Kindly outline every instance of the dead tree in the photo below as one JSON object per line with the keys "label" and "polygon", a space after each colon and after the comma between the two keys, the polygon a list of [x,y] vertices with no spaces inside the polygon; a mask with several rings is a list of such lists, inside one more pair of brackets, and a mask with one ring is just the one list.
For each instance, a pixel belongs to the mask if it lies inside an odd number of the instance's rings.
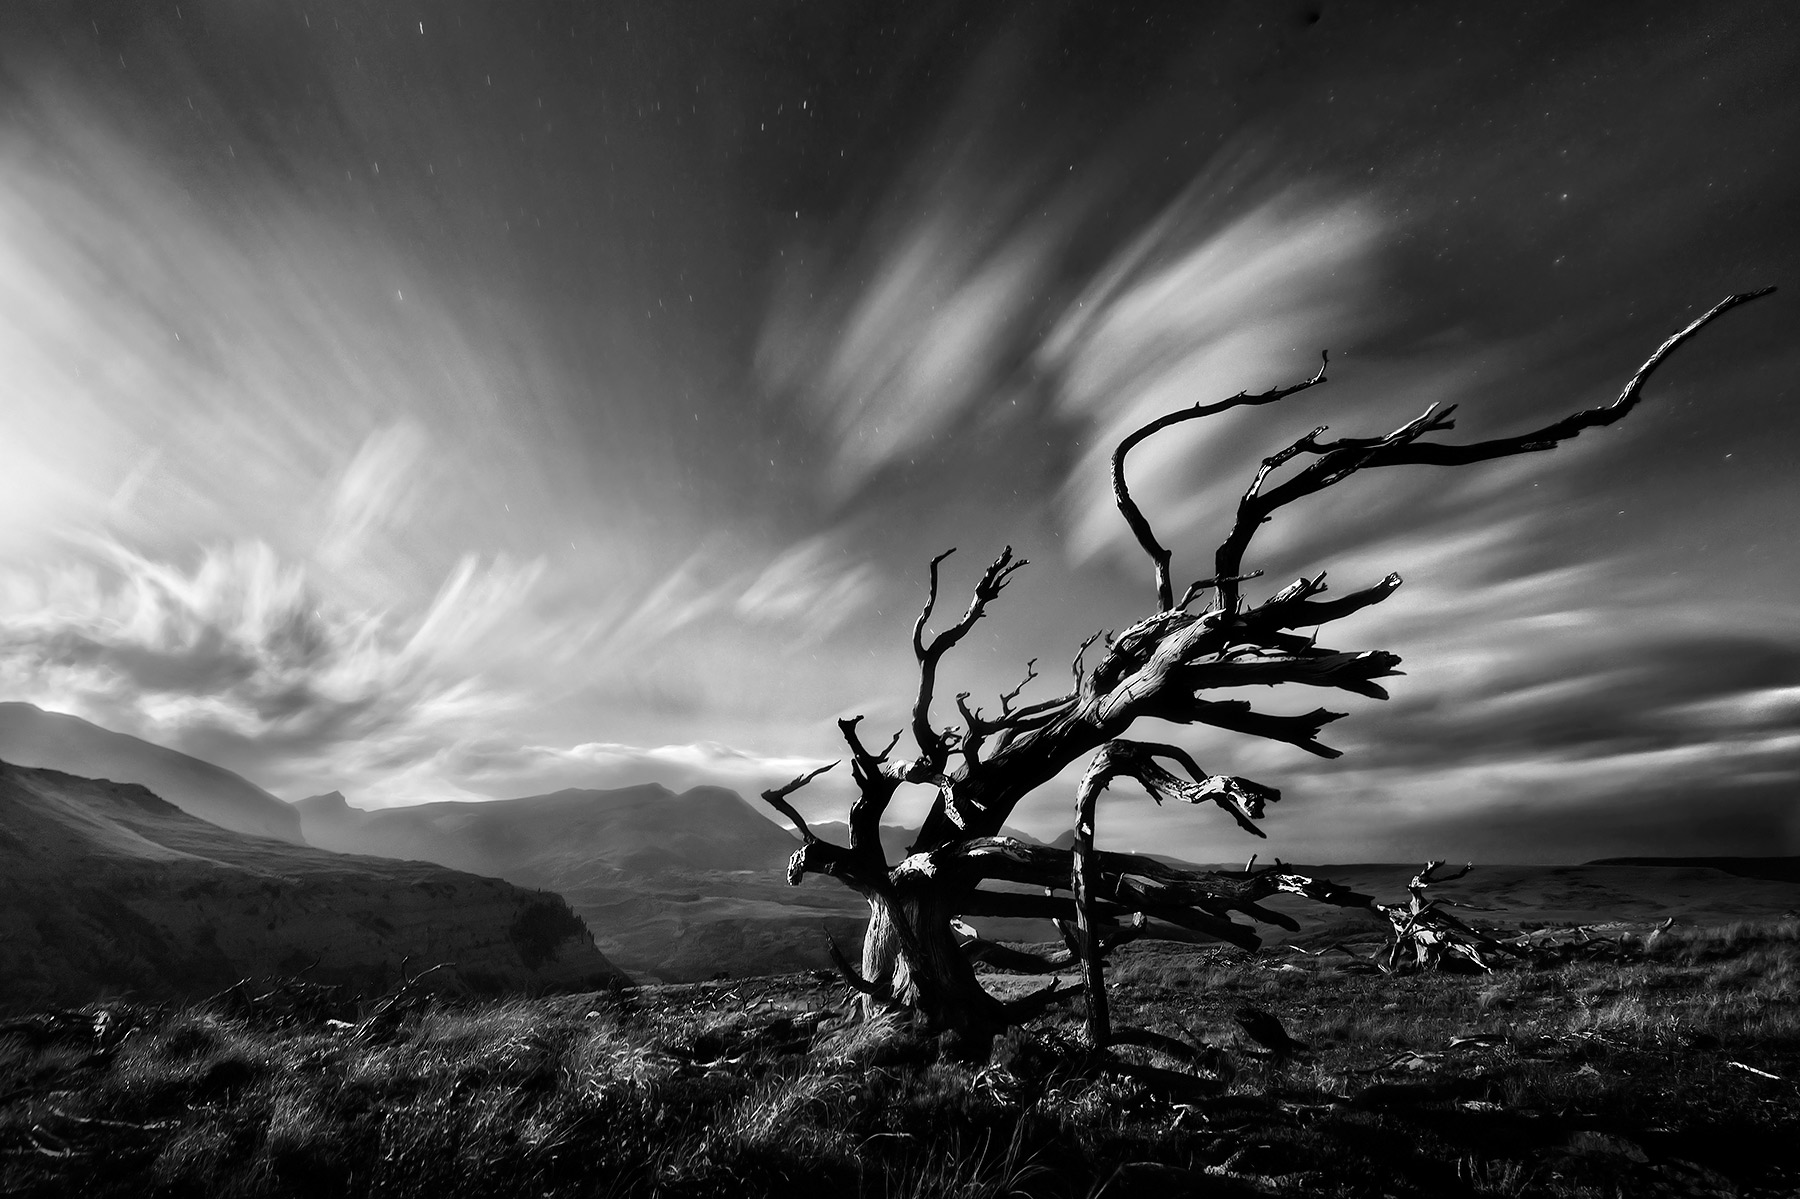
{"label": "dead tree", "polygon": [[[1325,382],[1325,368],[1300,383],[1171,412],[1131,432],[1113,450],[1112,483],[1117,507],[1153,565],[1156,611],[1103,643],[1093,666],[1085,661],[1099,634],[1082,642],[1073,659],[1071,689],[1052,700],[1020,703],[1023,687],[1037,677],[1034,661],[991,716],[956,695],[957,723],[941,728],[932,713],[938,667],[1027,563],[1008,547],[983,572],[961,617],[934,634],[927,631],[939,601],[939,568],[951,550],[930,561],[926,599],[911,631],[918,676],[909,725],[877,750],[861,739],[860,716],[839,720],[857,793],[849,813],[847,846],[814,835],[786,797],[830,766],[803,776],[763,797],[793,821],[804,842],[787,866],[790,885],[810,874],[828,875],[860,892],[871,910],[858,970],[833,949],[841,968],[870,1004],[908,1007],[933,1026],[985,1045],[999,1029],[1034,1016],[1059,995],[1054,985],[1022,1000],[1004,1003],[982,988],[971,962],[993,948],[956,930],[965,916],[1041,917],[1059,924],[1071,953],[1039,958],[1011,950],[1007,966],[1050,972],[1079,960],[1087,987],[1090,1038],[1103,1045],[1108,1037],[1102,964],[1106,948],[1136,937],[1218,940],[1255,948],[1258,933],[1232,915],[1292,928],[1292,920],[1260,903],[1279,891],[1352,907],[1371,907],[1370,897],[1277,867],[1232,873],[1177,869],[1151,857],[1096,851],[1093,838],[1097,799],[1116,778],[1134,779],[1156,800],[1218,805],[1251,835],[1278,791],[1247,779],[1208,773],[1181,747],[1124,739],[1140,718],[1205,725],[1284,743],[1325,758],[1340,756],[1319,739],[1324,727],[1345,714],[1321,707],[1298,716],[1261,713],[1241,699],[1210,697],[1237,687],[1288,683],[1386,699],[1380,679],[1399,674],[1393,652],[1326,649],[1310,631],[1387,599],[1402,582],[1398,574],[1329,600],[1324,573],[1300,579],[1253,603],[1243,587],[1262,573],[1244,567],[1253,536],[1280,510],[1368,470],[1405,465],[1457,466],[1550,449],[1588,429],[1617,422],[1637,405],[1645,382],[1676,348],[1725,311],[1774,290],[1731,295],[1656,348],[1613,402],[1516,436],[1459,445],[1431,439],[1453,428],[1452,409],[1433,407],[1386,435],[1328,440],[1321,426],[1261,461],[1237,505],[1234,523],[1214,555],[1211,575],[1174,592],[1171,555],[1130,493],[1125,468],[1131,450],[1165,428],[1239,407],[1270,404]],[[999,833],[1018,802],[1088,753],[1094,756],[1077,790],[1072,851],[1025,844]],[[878,838],[882,815],[901,784],[930,785],[938,793],[908,857],[889,863]],[[917,753],[894,755],[906,731]],[[999,882],[1029,885],[1034,891],[994,890]]]}
{"label": "dead tree", "polygon": [[1393,933],[1376,962],[1385,973],[1432,968],[1458,968],[1491,971],[1496,961],[1505,956],[1529,960],[1531,953],[1484,930],[1474,928],[1445,909],[1453,906],[1480,911],[1492,910],[1427,894],[1431,887],[1465,877],[1473,867],[1469,864],[1450,874],[1439,874],[1444,861],[1430,861],[1408,881],[1408,900],[1397,904],[1374,903],[1371,909],[1388,920]]}

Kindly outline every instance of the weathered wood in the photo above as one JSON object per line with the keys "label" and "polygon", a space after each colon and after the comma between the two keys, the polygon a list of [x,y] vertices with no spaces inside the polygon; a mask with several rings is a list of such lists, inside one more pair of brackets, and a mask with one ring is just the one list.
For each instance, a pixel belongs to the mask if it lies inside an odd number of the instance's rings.
{"label": "weathered wood", "polygon": [[962,939],[962,948],[971,961],[1016,973],[1040,975],[1056,973],[1078,965],[1079,955],[1068,948],[1048,955],[1029,952],[983,938],[960,918],[952,921],[952,928]]}
{"label": "weathered wood", "polygon": [[1071,873],[1076,909],[1076,938],[1081,961],[1086,1007],[1086,1031],[1089,1044],[1093,1049],[1104,1049],[1109,1041],[1110,1022],[1104,980],[1104,968],[1093,912],[1095,873],[1094,862],[1095,808],[1099,794],[1106,786],[1112,769],[1110,745],[1097,754],[1078,785],[1071,864]]}
{"label": "weathered wood", "polygon": [[1116,504],[1140,545],[1153,561],[1159,612],[1175,608],[1170,571],[1171,552],[1159,543],[1148,521],[1130,493],[1125,474],[1125,462],[1130,451],[1152,435],[1178,423],[1213,415],[1241,406],[1257,406],[1276,402],[1324,382],[1329,355],[1321,353],[1321,367],[1314,376],[1297,384],[1254,395],[1243,392],[1212,404],[1202,404],[1157,418],[1129,433],[1115,447],[1111,461],[1113,491]]}

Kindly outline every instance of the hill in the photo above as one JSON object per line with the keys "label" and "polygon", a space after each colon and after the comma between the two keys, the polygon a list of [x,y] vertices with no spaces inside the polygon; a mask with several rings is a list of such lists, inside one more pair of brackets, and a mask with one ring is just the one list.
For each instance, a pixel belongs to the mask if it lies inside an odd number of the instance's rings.
{"label": "hill", "polygon": [[1599,859],[1588,864],[1596,866],[1655,866],[1708,869],[1739,877],[1795,883],[1800,883],[1800,856],[1772,856],[1768,857],[1630,857]]}
{"label": "hill", "polygon": [[235,773],[205,761],[131,736],[113,732],[71,715],[51,713],[25,702],[0,702],[0,761],[65,772],[83,777],[141,784],[186,813],[235,832],[303,844],[299,818],[289,805]]}
{"label": "hill", "polygon": [[615,789],[568,789],[544,795],[483,802],[444,802],[371,811],[354,808],[336,791],[297,803],[306,839],[328,849],[424,860],[558,892],[587,921],[604,953],[635,976],[678,982],[829,966],[821,926],[843,943],[859,941],[867,908],[856,895],[827,881],[796,889],[785,886],[785,863],[799,842],[729,789],[702,786],[678,794],[659,784]]}
{"label": "hill", "polygon": [[513,990],[600,985],[620,976],[560,898],[427,864],[342,855],[274,839],[243,836],[194,818],[141,787],[0,763],[0,1006],[86,1001],[102,991],[130,991],[145,999],[188,998],[214,993],[247,976],[307,973],[315,981],[375,990],[390,984],[409,955],[415,967],[451,960],[478,989]]}

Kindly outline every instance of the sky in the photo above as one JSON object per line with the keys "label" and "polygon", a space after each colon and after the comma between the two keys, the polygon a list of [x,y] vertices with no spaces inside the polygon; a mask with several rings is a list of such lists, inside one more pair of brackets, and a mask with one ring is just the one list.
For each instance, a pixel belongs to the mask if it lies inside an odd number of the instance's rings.
{"label": "sky", "polygon": [[[1111,502],[1106,458],[1121,435],[1163,411],[1306,378],[1330,350],[1329,383],[1279,405],[1180,426],[1133,453],[1132,484],[1185,579],[1201,576],[1258,459],[1320,423],[1342,436],[1382,433],[1434,402],[1459,405],[1457,438],[1506,435],[1609,399],[1663,338],[1731,291],[1785,289],[1726,316],[1661,370],[1630,419],[1550,453],[1466,468],[1376,472],[1282,514],[1254,543],[1252,598],[1321,568],[1344,591],[1398,571],[1407,582],[1388,602],[1326,629],[1328,644],[1402,654],[1389,703],[1309,691],[1256,698],[1269,711],[1338,707],[1334,761],[1221,733],[1142,729],[1284,792],[1255,842],[1214,811],[1160,809],[1122,783],[1102,812],[1102,845],[1229,859],[1575,861],[1608,854],[1800,853],[1799,405],[1800,17],[1785,3],[1339,4],[404,3],[357,0],[116,0],[5,5],[0,33],[0,692],[211,759],[290,799],[337,788],[362,807],[659,781],[757,790],[839,755],[835,717],[900,728],[915,684],[908,636],[932,555],[948,547],[947,608],[1006,544],[1032,561],[947,664],[940,695],[997,696],[1040,660],[1027,700],[1060,694],[1076,644],[1154,609],[1150,569]],[[1068,827],[1072,775],[1029,798],[1014,823],[1044,837]],[[797,797],[810,815],[840,814],[850,785],[834,771]],[[892,815],[916,820],[931,793],[909,787]]]}

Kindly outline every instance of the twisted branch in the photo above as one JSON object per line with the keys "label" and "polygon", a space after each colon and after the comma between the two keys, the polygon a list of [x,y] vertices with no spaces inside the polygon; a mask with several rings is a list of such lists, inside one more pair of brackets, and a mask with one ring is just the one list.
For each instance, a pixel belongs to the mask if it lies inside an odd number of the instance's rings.
{"label": "twisted branch", "polygon": [[[1240,502],[1234,526],[1215,554],[1215,572],[1222,580],[1240,574],[1243,555],[1254,533],[1278,509],[1335,484],[1364,469],[1401,465],[1463,465],[1519,454],[1550,450],[1588,429],[1610,425],[1629,413],[1638,403],[1646,381],[1677,348],[1726,311],[1774,292],[1774,287],[1730,295],[1663,342],[1639,368],[1611,404],[1578,412],[1528,433],[1461,445],[1449,445],[1420,440],[1430,433],[1452,429],[1454,406],[1440,412],[1434,404],[1418,417],[1383,437],[1318,442],[1321,427],[1265,461]],[[1316,460],[1266,493],[1261,490],[1272,470],[1300,453],[1313,456]],[[1239,600],[1236,583],[1225,582],[1219,587],[1222,606],[1234,611]]]}
{"label": "twisted branch", "polygon": [[1154,434],[1177,423],[1217,414],[1236,407],[1257,406],[1275,402],[1324,382],[1328,355],[1321,353],[1321,366],[1314,376],[1300,383],[1254,395],[1243,392],[1211,404],[1202,404],[1157,418],[1135,430],[1120,441],[1112,454],[1112,483],[1116,504],[1140,545],[1153,562],[1159,611],[1169,611],[1175,607],[1170,571],[1171,551],[1161,545],[1129,490],[1124,471],[1126,457],[1133,448]]}
{"label": "twisted branch", "polygon": [[1014,559],[1012,548],[1008,545],[984,572],[962,617],[952,626],[926,642],[924,632],[938,596],[940,564],[956,550],[950,549],[932,559],[930,564],[928,596],[914,625],[912,643],[919,666],[919,685],[912,713],[912,731],[921,755],[919,777],[908,781],[925,781],[930,775],[941,771],[950,751],[948,740],[932,726],[930,712],[937,667],[944,654],[956,645],[983,616],[987,607],[1003,590],[1013,573],[1029,563],[1025,558]]}

